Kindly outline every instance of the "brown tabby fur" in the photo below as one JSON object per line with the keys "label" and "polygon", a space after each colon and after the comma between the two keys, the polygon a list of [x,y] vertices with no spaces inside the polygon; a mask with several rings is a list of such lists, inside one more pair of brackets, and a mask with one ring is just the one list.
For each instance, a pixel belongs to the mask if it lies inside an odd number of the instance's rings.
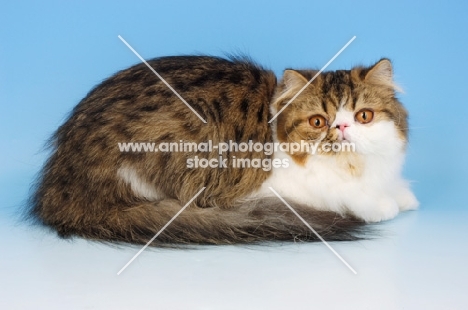
{"label": "brown tabby fur", "polygon": [[[206,125],[176,97],[143,63],[119,72],[96,87],[76,106],[67,120],[58,130],[51,141],[53,151],[40,176],[35,193],[31,199],[31,213],[34,218],[56,230],[61,237],[78,236],[98,240],[146,243],[203,187],[207,187],[188,208],[158,236],[153,245],[174,244],[227,244],[277,240],[317,240],[316,236],[304,225],[277,199],[250,201],[242,199],[256,189],[268,178],[270,172],[259,169],[245,169],[233,168],[229,161],[228,168],[188,169],[185,160],[190,157],[217,158],[217,152],[165,153],[120,153],[118,142],[206,142],[211,139],[214,144],[231,140],[238,142],[272,142],[270,105],[273,101],[278,110],[301,86],[300,82],[285,93],[287,72],[283,81],[277,86],[275,75],[246,59],[237,58],[229,60],[205,56],[160,57],[147,62],[207,121]],[[375,90],[366,78],[367,68],[359,68],[349,71],[324,72],[278,117],[276,130],[280,141],[315,140],[318,136],[305,125],[308,119],[317,109],[336,110],[340,98],[347,96],[349,104],[358,105],[360,96],[388,96],[384,89]],[[292,205],[326,240],[355,240],[363,222],[349,216],[344,218],[332,212],[317,211],[301,205]],[[120,167],[132,167],[145,182],[153,186],[162,199],[154,201],[137,196],[128,185],[119,178],[117,172]],[[227,155],[239,158],[271,158],[261,152],[235,152]],[[316,71],[292,71],[306,82],[314,75]],[[404,115],[401,125],[402,135],[406,135],[406,111],[398,111]],[[382,117],[396,117],[396,111],[383,111]],[[298,156],[297,160],[306,160],[307,156]]]}

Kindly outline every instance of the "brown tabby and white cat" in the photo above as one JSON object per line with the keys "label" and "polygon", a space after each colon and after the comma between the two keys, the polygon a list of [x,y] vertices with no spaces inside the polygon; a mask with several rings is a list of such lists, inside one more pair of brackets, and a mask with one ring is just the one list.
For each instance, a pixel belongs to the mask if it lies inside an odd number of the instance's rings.
{"label": "brown tabby and white cat", "polygon": [[[419,204],[400,174],[408,135],[407,112],[396,98],[391,62],[384,58],[373,66],[321,73],[270,125],[269,120],[318,72],[311,70],[286,70],[280,84],[273,73],[244,58],[225,59],[205,56],[160,57],[148,62],[190,105],[207,123],[203,123],[169,88],[142,63],[119,72],[96,87],[76,106],[67,120],[58,130],[51,141],[53,151],[40,176],[35,193],[31,199],[31,215],[42,223],[53,228],[63,237],[76,236],[99,240],[147,243],[201,188],[207,187],[158,237],[152,245],[177,244],[227,244],[279,240],[317,240],[316,236],[269,190],[270,186],[280,193],[315,230],[327,240],[355,240],[365,222],[375,222],[392,218],[401,210],[414,209]],[[218,152],[122,152],[117,145],[124,142],[172,142],[189,141],[200,143],[210,141],[214,144],[232,141],[238,143],[251,141],[260,143],[305,141],[317,143],[349,141],[356,145],[356,152],[296,153],[277,150],[271,156],[261,152],[228,151],[226,167],[210,168],[194,168],[187,165],[188,158],[218,158]],[[289,167],[266,169],[233,167],[234,158],[262,160],[276,158],[289,160]]]}

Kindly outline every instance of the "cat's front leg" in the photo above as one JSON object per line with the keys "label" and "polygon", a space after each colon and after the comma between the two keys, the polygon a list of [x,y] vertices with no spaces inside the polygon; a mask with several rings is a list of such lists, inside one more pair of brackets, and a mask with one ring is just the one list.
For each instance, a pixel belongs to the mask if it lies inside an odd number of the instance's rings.
{"label": "cat's front leg", "polygon": [[417,209],[419,205],[419,203],[417,199],[410,189],[406,186],[401,186],[396,192],[394,197],[399,207],[400,211],[413,210]]}
{"label": "cat's front leg", "polygon": [[399,212],[399,207],[396,201],[392,198],[388,196],[384,195],[370,195],[366,193],[362,192],[355,196],[353,200],[349,202],[348,209],[356,216],[362,219],[367,222],[379,222],[391,219],[395,217]]}

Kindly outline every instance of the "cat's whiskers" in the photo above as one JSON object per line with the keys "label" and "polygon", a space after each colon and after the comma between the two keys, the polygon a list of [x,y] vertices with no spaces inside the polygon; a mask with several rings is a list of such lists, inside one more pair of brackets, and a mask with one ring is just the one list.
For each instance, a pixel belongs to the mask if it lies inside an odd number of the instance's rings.
{"label": "cat's whiskers", "polygon": [[[307,138],[303,136],[299,130],[297,128],[295,124],[293,124],[293,127],[297,135],[303,140],[308,140]],[[299,142],[296,141],[292,141],[297,143]],[[289,132],[288,135],[289,137]]]}
{"label": "cat's whiskers", "polygon": [[288,140],[287,138],[287,142],[290,143],[301,143],[295,140],[295,139],[290,136],[289,132],[286,132]]}
{"label": "cat's whiskers", "polygon": [[404,129],[410,130],[417,129],[426,129],[431,127],[425,126],[419,126],[417,127],[411,127],[401,128]]}

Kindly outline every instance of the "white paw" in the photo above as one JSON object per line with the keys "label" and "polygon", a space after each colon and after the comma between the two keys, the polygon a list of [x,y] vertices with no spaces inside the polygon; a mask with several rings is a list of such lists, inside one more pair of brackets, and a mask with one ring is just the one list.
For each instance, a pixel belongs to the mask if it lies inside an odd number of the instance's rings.
{"label": "white paw", "polygon": [[365,210],[356,215],[360,217],[367,222],[379,222],[391,219],[395,217],[399,213],[399,209],[398,205],[394,199],[387,197],[378,199],[375,203],[374,203],[372,207]]}
{"label": "white paw", "polygon": [[405,188],[403,188],[396,194],[395,198],[399,207],[399,208],[402,211],[418,209],[419,203],[415,196],[409,189]]}

